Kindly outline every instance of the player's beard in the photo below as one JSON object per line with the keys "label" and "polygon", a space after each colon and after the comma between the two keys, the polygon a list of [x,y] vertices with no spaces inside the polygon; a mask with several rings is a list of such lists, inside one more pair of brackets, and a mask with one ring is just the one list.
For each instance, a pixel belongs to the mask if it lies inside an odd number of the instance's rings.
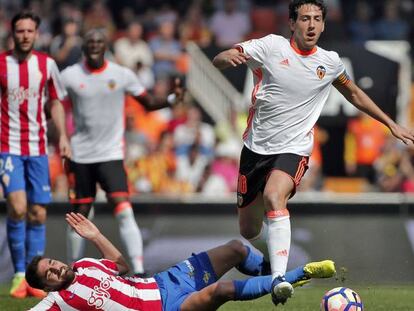
{"label": "player's beard", "polygon": [[75,277],[75,274],[72,268],[68,267],[64,270],[62,277],[63,279],[63,281],[61,285],[62,286],[61,288],[63,289],[69,287],[70,285],[73,281]]}
{"label": "player's beard", "polygon": [[32,51],[34,46],[34,42],[33,42],[27,47],[23,48],[21,44],[19,43],[15,43],[15,49],[18,54],[28,54]]}

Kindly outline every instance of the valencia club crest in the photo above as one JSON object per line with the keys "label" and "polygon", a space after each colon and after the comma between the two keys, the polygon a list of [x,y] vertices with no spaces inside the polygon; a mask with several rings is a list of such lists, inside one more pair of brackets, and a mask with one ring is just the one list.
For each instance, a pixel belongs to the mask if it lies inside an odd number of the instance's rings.
{"label": "valencia club crest", "polygon": [[316,72],[316,73],[320,80],[321,78],[321,81],[324,77],[326,73],[326,68],[323,66],[321,65],[317,67]]}

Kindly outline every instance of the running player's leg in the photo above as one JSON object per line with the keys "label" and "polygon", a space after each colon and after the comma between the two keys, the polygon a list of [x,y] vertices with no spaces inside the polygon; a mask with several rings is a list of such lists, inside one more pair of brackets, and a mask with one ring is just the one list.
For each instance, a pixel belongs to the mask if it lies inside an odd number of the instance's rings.
{"label": "running player's leg", "polygon": [[133,273],[137,275],[144,275],[143,252],[143,244],[141,232],[136,222],[132,206],[129,200],[129,196],[126,173],[122,160],[121,160],[100,163],[98,168],[99,176],[98,181],[107,195],[108,201],[113,206],[114,215],[118,222],[121,239],[126,249],[129,260],[132,266]]}
{"label": "running player's leg", "polygon": [[[83,164],[70,161],[65,161],[65,167],[69,182],[69,200],[72,206],[72,211],[81,214],[90,219],[93,215],[92,203],[94,202],[96,191],[96,180],[94,172],[94,164]],[[67,258],[68,262],[73,262],[78,260],[83,257],[85,246],[85,240],[69,226],[67,226]]]}
{"label": "running player's leg", "polygon": [[26,185],[24,174],[24,166],[22,157],[8,154],[0,154],[0,179],[6,199],[7,207],[7,238],[15,274],[13,278],[10,293],[12,297],[21,298],[26,297],[27,293],[24,277],[25,271],[25,265],[26,251],[25,247],[26,239],[26,222],[27,208]]}
{"label": "running player's leg", "polygon": [[272,166],[273,169],[269,175],[263,194],[268,225],[268,242],[269,256],[273,280],[274,293],[273,300],[276,305],[279,302],[284,303],[293,293],[293,288],[284,280],[290,249],[291,236],[290,219],[287,203],[288,199],[294,194],[296,187],[307,168],[307,158],[292,154],[282,154],[276,156]]}

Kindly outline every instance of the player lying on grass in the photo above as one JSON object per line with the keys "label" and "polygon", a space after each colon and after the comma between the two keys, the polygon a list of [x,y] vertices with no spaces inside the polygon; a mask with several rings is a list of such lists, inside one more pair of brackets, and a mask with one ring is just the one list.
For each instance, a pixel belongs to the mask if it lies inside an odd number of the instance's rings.
{"label": "player lying on grass", "polygon": [[[270,293],[272,281],[270,274],[269,268],[264,265],[263,257],[252,251],[240,241],[234,240],[205,252],[194,254],[189,258],[165,271],[156,274],[151,278],[120,277],[128,271],[128,267],[121,253],[99,230],[95,225],[81,214],[71,213],[66,215],[67,222],[79,235],[92,242],[103,255],[103,259],[84,258],[70,266],[56,260],[39,256],[34,258],[27,268],[26,277],[28,282],[32,287],[42,289],[50,293],[31,310],[145,310],[157,311],[214,310],[229,300],[251,300]],[[286,273],[286,280],[296,286],[309,282],[310,278],[329,278],[335,274],[334,262],[328,260],[309,263]],[[254,277],[242,280],[218,280],[234,266],[243,273]]]}

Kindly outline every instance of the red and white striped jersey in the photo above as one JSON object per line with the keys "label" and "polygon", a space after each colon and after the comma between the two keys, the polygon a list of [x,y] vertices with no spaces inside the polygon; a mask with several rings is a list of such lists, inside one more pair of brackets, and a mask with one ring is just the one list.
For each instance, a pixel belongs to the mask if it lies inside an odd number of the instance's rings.
{"label": "red and white striped jersey", "polygon": [[74,282],[67,288],[58,292],[50,292],[46,297],[30,310],[36,311],[63,310],[73,311],[78,310],[86,311],[90,310],[119,311],[125,310],[156,311],[161,311],[162,307],[161,298],[157,283],[154,278],[125,278],[118,276],[118,272],[116,264],[109,260],[103,259],[99,260],[90,258],[85,258],[75,262],[73,267],[76,276]]}
{"label": "red and white striped jersey", "polygon": [[27,60],[20,62],[13,56],[11,51],[0,54],[0,94],[1,98],[0,121],[0,137],[1,141],[0,148],[0,153],[8,153],[16,155],[30,155],[32,156],[43,155],[47,153],[46,118],[44,111],[44,106],[47,101],[57,99],[62,100],[66,94],[57,66],[54,60],[44,53],[33,51],[31,56]]}

